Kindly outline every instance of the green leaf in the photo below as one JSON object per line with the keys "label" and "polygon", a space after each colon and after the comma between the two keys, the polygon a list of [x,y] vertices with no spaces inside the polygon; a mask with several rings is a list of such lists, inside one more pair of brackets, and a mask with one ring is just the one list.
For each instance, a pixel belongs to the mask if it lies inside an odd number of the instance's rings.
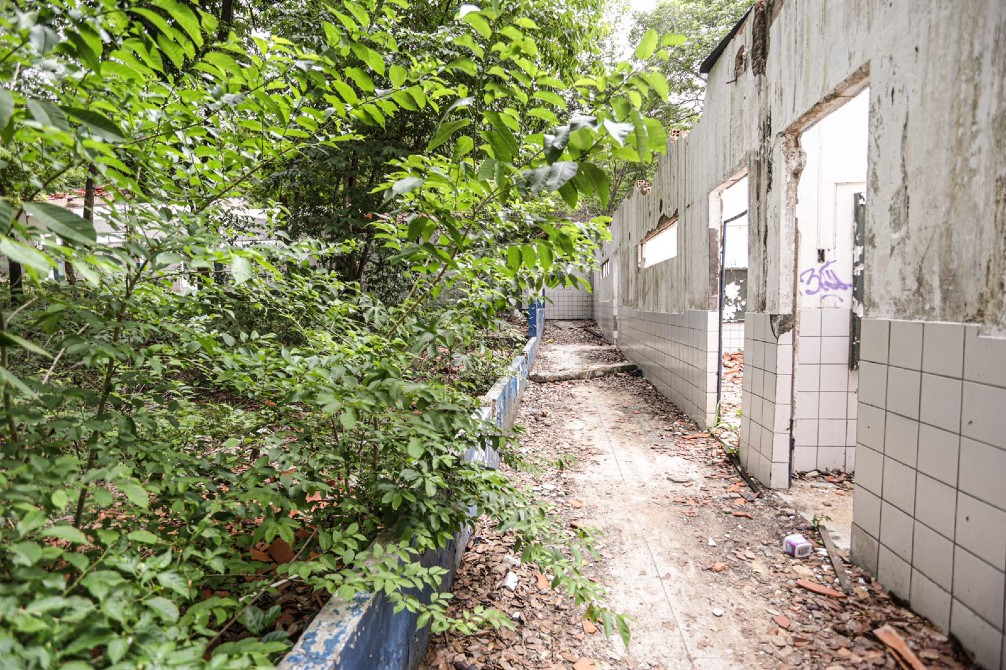
{"label": "green leaf", "polygon": [[0,252],[12,260],[33,269],[38,272],[42,273],[46,273],[53,267],[55,267],[55,263],[32,246],[27,245],[7,237],[3,237],[0,241]]}
{"label": "green leaf", "polygon": [[150,609],[154,610],[163,620],[170,622],[174,622],[178,620],[179,616],[179,610],[177,606],[169,600],[163,597],[158,596],[145,601],[146,606]]}
{"label": "green leaf", "polygon": [[622,616],[615,616],[615,623],[623,644],[627,647],[630,645],[631,635],[627,620]]}
{"label": "green leaf", "polygon": [[474,141],[471,137],[464,135],[459,137],[455,146],[453,157],[453,162],[460,162],[460,160],[474,149]]}
{"label": "green leaf", "polygon": [[130,643],[127,638],[119,637],[114,637],[107,642],[106,647],[106,652],[110,661],[115,665],[125,656],[129,649]]}
{"label": "green leaf", "polygon": [[[545,241],[540,241],[536,243],[539,262],[543,270],[548,271],[554,263],[554,255],[551,247]],[[571,206],[575,207],[575,204]]]}
{"label": "green leaf", "polygon": [[404,195],[418,188],[424,184],[425,180],[421,178],[413,176],[409,176],[399,180],[394,183],[391,190],[394,195]]}
{"label": "green leaf", "polygon": [[61,107],[70,117],[75,119],[90,130],[93,135],[102,138],[111,142],[119,142],[124,140],[124,134],[118,126],[106,117],[94,111],[80,108],[66,107]]}
{"label": "green leaf", "polygon": [[142,486],[134,482],[124,481],[126,482],[117,482],[116,486],[132,503],[145,509],[149,507],[149,494]]}
{"label": "green leaf", "polygon": [[383,58],[379,53],[360,43],[354,43],[350,45],[351,51],[362,61],[368,65],[372,70],[383,76],[385,73],[385,64]]}
{"label": "green leaf", "polygon": [[485,39],[489,39],[492,35],[492,31],[488,22],[484,16],[477,10],[462,14],[459,19],[473,28]]}
{"label": "green leaf", "polygon": [[76,242],[88,247],[97,241],[97,234],[92,223],[65,208],[48,203],[41,202],[39,203],[25,203],[24,209],[28,216],[33,217],[48,230],[66,240]]}
{"label": "green leaf", "polygon": [[80,530],[72,526],[64,525],[58,525],[49,527],[43,530],[43,534],[49,537],[53,537],[77,544],[86,544],[89,540]]}
{"label": "green leaf", "polygon": [[241,284],[251,279],[253,275],[251,262],[246,256],[236,256],[232,258],[231,273],[236,284]]}
{"label": "green leaf", "polygon": [[241,66],[231,55],[221,52],[215,51],[211,51],[202,58],[207,62],[215,66],[231,77],[235,77],[240,81],[244,80]]}
{"label": "green leaf", "polygon": [[343,6],[352,13],[361,26],[366,27],[370,25],[370,18],[366,11],[357,4],[348,0],[343,0]]}
{"label": "green leaf", "polygon": [[411,94],[406,91],[399,90],[394,92],[391,97],[396,102],[403,108],[410,111],[418,111],[419,107],[416,103]]}
{"label": "green leaf", "polygon": [[581,169],[592,184],[594,191],[600,199],[603,208],[607,208],[610,197],[610,178],[606,172],[592,163],[585,163],[581,165]]}
{"label": "green leaf", "polygon": [[10,545],[10,550],[21,559],[22,564],[29,566],[34,565],[42,558],[42,548],[38,543],[32,542],[20,542]]}
{"label": "green leaf", "polygon": [[35,98],[29,98],[26,103],[29,111],[35,121],[44,126],[54,127],[60,130],[69,130],[69,125],[65,115],[59,107],[48,101]]}
{"label": "green leaf", "polygon": [[198,47],[203,46],[203,37],[197,16],[190,7],[175,0],[153,0],[152,4],[157,7],[162,9],[172,17]]}
{"label": "green leaf", "polygon": [[69,501],[69,497],[66,491],[62,489],[57,489],[51,494],[50,498],[53,505],[56,510],[60,511],[64,511]]}
{"label": "green leaf", "polygon": [[136,530],[127,534],[128,539],[138,543],[149,544],[156,544],[160,543],[160,539],[152,533],[146,530]]}
{"label": "green leaf", "polygon": [[187,581],[183,576],[178,573],[173,571],[158,573],[156,578],[159,584],[164,587],[177,593],[182,596],[189,596],[189,586]]}
{"label": "green leaf", "polygon": [[431,220],[427,217],[423,216],[415,216],[409,223],[407,234],[407,239],[414,241],[418,240],[422,234],[426,225]]}
{"label": "green leaf", "polygon": [[658,44],[659,36],[655,29],[649,29],[644,35],[636,49],[634,55],[637,60],[647,60],[652,56]]}
{"label": "green leaf", "polygon": [[559,188],[558,192],[570,209],[575,210],[578,202],[578,192],[573,182],[568,181]]}
{"label": "green leaf", "polygon": [[494,140],[489,138],[495,133],[487,133],[486,136],[493,148],[497,153],[496,158],[507,162],[512,161],[517,154],[519,149],[517,140],[510,128],[504,120],[503,116],[499,113],[494,111],[486,111],[484,114],[496,132]]}
{"label": "green leaf", "polygon": [[551,165],[545,182],[545,187],[547,191],[556,191],[576,175],[579,167],[576,162],[567,161],[565,162],[558,162]]}
{"label": "green leaf", "polygon": [[5,368],[0,367],[0,382],[4,382],[14,387],[27,397],[32,398],[36,397],[38,395],[29,387],[15,374]]}
{"label": "green leaf", "polygon": [[0,131],[6,128],[14,114],[15,106],[15,102],[11,94],[6,89],[0,89]]}
{"label": "green leaf", "polygon": [[491,181],[495,176],[498,162],[492,158],[486,158],[479,168],[477,175],[477,179],[481,182]]}
{"label": "green leaf", "polygon": [[666,79],[662,73],[658,72],[645,72],[640,75],[653,89],[662,101],[666,100],[669,94],[669,86]]}
{"label": "green leaf", "polygon": [[570,128],[568,125],[556,128],[553,134],[544,133],[543,140],[543,144],[545,151],[545,157],[548,162],[553,163],[561,157],[568,144],[570,136]]}
{"label": "green leaf", "polygon": [[548,90],[537,90],[532,95],[533,98],[539,99],[554,105],[564,110],[566,106],[566,100],[556,93]]}
{"label": "green leaf", "polygon": [[667,144],[668,136],[666,130],[661,122],[656,119],[647,118],[644,120],[648,135],[649,149],[652,152],[665,153],[667,149]]}
{"label": "green leaf", "polygon": [[389,77],[393,86],[397,88],[402,86],[405,82],[408,74],[406,70],[400,66],[396,65],[392,65],[389,70]]}
{"label": "green leaf", "polygon": [[50,359],[54,357],[40,347],[24,339],[14,335],[6,331],[0,331],[0,345],[7,347],[19,347]]}
{"label": "green leaf", "polygon": [[686,43],[687,39],[686,35],[669,33],[662,36],[660,42],[660,47],[675,46],[679,46]]}
{"label": "green leaf", "polygon": [[603,120],[603,126],[619,146],[624,146],[625,140],[635,127],[630,123],[618,123],[608,119]]}
{"label": "green leaf", "polygon": [[442,124],[433,138],[426,147],[426,151],[429,152],[435,149],[445,143],[453,133],[467,126],[471,123],[471,119],[466,118],[445,123]]}
{"label": "green leaf", "polygon": [[347,104],[356,106],[359,102],[359,99],[354,89],[343,81],[337,79],[332,82],[332,86],[336,89],[340,96]]}
{"label": "green leaf", "polygon": [[375,86],[372,78],[367,72],[360,68],[355,67],[351,67],[345,69],[345,74],[353,80],[362,91],[368,92],[374,92]]}

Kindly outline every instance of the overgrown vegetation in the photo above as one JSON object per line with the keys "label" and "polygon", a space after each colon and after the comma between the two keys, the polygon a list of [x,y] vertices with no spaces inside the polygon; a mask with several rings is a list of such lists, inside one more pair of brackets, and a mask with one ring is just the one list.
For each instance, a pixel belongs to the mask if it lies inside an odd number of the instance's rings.
{"label": "overgrown vegetation", "polygon": [[[0,16],[0,251],[10,263],[10,290],[0,302],[0,660],[11,667],[247,667],[273,664],[290,645],[279,603],[292,586],[347,598],[362,590],[383,589],[436,630],[502,622],[502,614],[480,610],[448,621],[444,595],[422,604],[406,590],[439,583],[442,571],[409,560],[450,541],[474,508],[520,538],[521,549],[596,619],[628,636],[624,621],[603,607],[600,588],[579,574],[580,558],[537,503],[495,471],[462,461],[464,450],[492,438],[507,455],[507,441],[474,417],[477,394],[496,371],[475,368],[470,357],[487,331],[541,287],[575,281],[606,232],[603,218],[576,224],[553,214],[585,197],[609,198],[609,178],[596,161],[628,146],[641,161],[665,146],[666,134],[639,110],[666,88],[656,66],[676,39],[645,32],[631,64],[588,66],[540,23],[576,28],[597,7],[586,1],[523,7],[522,3],[452,6],[416,40],[438,41],[444,49],[416,49],[404,35],[428,18],[426,7],[401,0],[344,0],[310,14],[319,34],[242,29],[232,2],[223,1],[220,16],[183,0],[56,0],[47,4],[6,5]],[[262,202],[270,221],[249,226],[237,210],[272,191],[299,162],[318,155],[349,156],[377,134],[409,132],[410,124],[430,129],[427,136],[377,160],[393,159],[350,193],[336,183],[338,202],[350,202],[354,228],[332,235],[307,223],[342,215],[323,211],[294,231],[287,223],[295,203]],[[44,198],[73,177],[107,188],[105,202],[79,215]],[[369,289],[349,268],[368,247],[379,253],[395,284],[388,292]],[[389,544],[370,545],[382,530],[397,538]]]}
{"label": "overgrown vegetation", "polygon": [[[613,0],[612,8],[614,28],[606,42],[605,55],[607,60],[614,63],[625,57],[625,43],[635,44],[648,31],[681,36],[675,48],[669,51],[669,57],[658,64],[657,69],[664,77],[666,88],[661,91],[662,95],[648,98],[640,109],[644,114],[658,120],[668,132],[687,132],[700,118],[705,95],[706,75],[701,72],[701,64],[751,7],[755,0],[659,0],[651,10],[631,12],[626,3]],[[600,164],[611,176],[611,195],[607,205],[593,209],[609,216],[640,181],[652,182],[656,167],[656,160],[640,160],[625,150],[611,151]]]}

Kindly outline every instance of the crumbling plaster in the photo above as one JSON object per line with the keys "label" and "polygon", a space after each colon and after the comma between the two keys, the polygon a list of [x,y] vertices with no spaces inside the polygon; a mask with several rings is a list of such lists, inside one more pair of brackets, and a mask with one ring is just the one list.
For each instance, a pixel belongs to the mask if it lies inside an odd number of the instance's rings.
{"label": "crumbling plaster", "polygon": [[[753,61],[735,79],[735,56],[742,46],[754,59],[756,13],[752,13],[710,72],[703,118],[687,137],[669,143],[668,154],[660,159],[653,189],[648,195],[635,194],[621,205],[612,222],[613,238],[602,255],[620,248],[620,303],[641,311],[674,312],[714,309],[716,284],[710,281],[719,259],[710,255],[709,194],[745,166],[751,177],[749,310],[777,314],[793,312],[796,233],[793,219],[799,132],[866,86],[870,85],[869,181],[867,186],[866,317],[977,322],[985,334],[1006,335],[1006,17],[1006,4],[999,0],[916,2],[912,0],[770,1],[766,3],[768,33],[763,75],[756,75]],[[645,269],[638,268],[636,246],[662,214],[678,211],[679,221],[678,257]]]}

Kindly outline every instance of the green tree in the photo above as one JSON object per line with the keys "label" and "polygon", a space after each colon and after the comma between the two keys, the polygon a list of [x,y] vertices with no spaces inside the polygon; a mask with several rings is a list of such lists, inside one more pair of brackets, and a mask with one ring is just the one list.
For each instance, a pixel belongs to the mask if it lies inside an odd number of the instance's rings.
{"label": "green tree", "polygon": [[[686,132],[700,119],[707,76],[701,72],[701,64],[751,7],[753,0],[660,0],[652,10],[633,13],[627,16],[628,7],[614,2],[608,11],[613,17],[605,52],[612,63],[627,56],[620,51],[627,35],[629,43],[635,44],[649,31],[680,36],[668,53],[668,58],[653,67],[667,82],[667,90],[661,90],[659,97],[651,98],[644,111],[647,115],[659,121],[668,132]],[[639,181],[652,181],[656,163],[629,160],[613,154],[603,164],[612,176],[610,204],[601,212],[610,215]]]}
{"label": "green tree", "polygon": [[[558,204],[608,195],[608,178],[595,162],[604,152],[629,150],[642,161],[665,145],[661,126],[640,111],[660,84],[648,61],[667,57],[668,40],[647,31],[635,53],[639,62],[585,73],[568,84],[543,66],[547,35],[533,16],[465,5],[442,27],[465,56],[446,60],[437,52],[403,52],[401,33],[419,11],[403,0],[338,2],[321,22],[323,38],[297,39],[243,29],[242,4],[222,24],[219,9],[175,0],[57,0],[30,11],[7,5],[0,13],[0,252],[27,271],[23,304],[0,298],[0,627],[0,659],[22,667],[253,667],[272,664],[290,645],[278,618],[290,585],[347,598],[379,588],[436,630],[504,622],[501,613],[477,611],[450,621],[444,594],[421,602],[411,590],[439,586],[443,571],[413,561],[428,550],[446,547],[476,509],[518,536],[525,559],[539,563],[587,614],[629,638],[625,622],[603,606],[601,589],[581,574],[581,544],[500,473],[465,461],[461,454],[494,440],[507,455],[510,443],[476,415],[477,401],[467,386],[440,372],[442,351],[474,344],[496,316],[543,286],[571,282],[606,233],[604,218],[575,224],[555,214]],[[259,181],[296,159],[341,151],[418,110],[436,120],[428,139],[405,146],[375,183],[380,203],[361,217],[404,282],[405,298],[392,304],[343,277],[338,264],[359,249],[359,239],[291,238],[281,220],[255,229],[234,225],[233,201],[253,198]],[[76,171],[109,189],[103,227],[43,200],[46,191]],[[47,280],[50,269],[69,263],[81,280],[73,287]]]}

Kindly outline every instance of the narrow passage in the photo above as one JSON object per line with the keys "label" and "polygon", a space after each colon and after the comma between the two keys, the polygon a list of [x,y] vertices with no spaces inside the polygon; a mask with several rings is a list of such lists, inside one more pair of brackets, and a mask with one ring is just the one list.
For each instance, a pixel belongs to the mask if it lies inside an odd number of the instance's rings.
{"label": "narrow passage", "polygon": [[[865,575],[847,565],[855,589],[852,595],[817,593],[839,588],[824,549],[800,560],[783,553],[783,537],[796,531],[817,538],[807,521],[769,490],[756,497],[728,460],[722,446],[673,406],[639,375],[621,374],[593,380],[528,385],[518,421],[527,427],[519,448],[539,468],[513,475],[551,501],[570,528],[596,527],[600,557],[588,571],[608,589],[610,606],[631,617],[632,642],[627,650],[615,634],[608,639],[563,596],[546,588],[532,566],[518,564],[511,539],[479,524],[454,585],[459,608],[497,607],[515,619],[517,630],[488,631],[472,636],[435,636],[425,667],[450,670],[539,668],[612,669],[840,668],[897,667],[895,658],[870,632],[888,622],[931,667],[970,667],[965,658],[955,657],[949,641],[924,620],[898,605]],[[618,350],[600,340],[593,322],[548,322],[536,370],[555,370],[623,360]],[[513,590],[506,585],[508,572],[519,578]]]}

